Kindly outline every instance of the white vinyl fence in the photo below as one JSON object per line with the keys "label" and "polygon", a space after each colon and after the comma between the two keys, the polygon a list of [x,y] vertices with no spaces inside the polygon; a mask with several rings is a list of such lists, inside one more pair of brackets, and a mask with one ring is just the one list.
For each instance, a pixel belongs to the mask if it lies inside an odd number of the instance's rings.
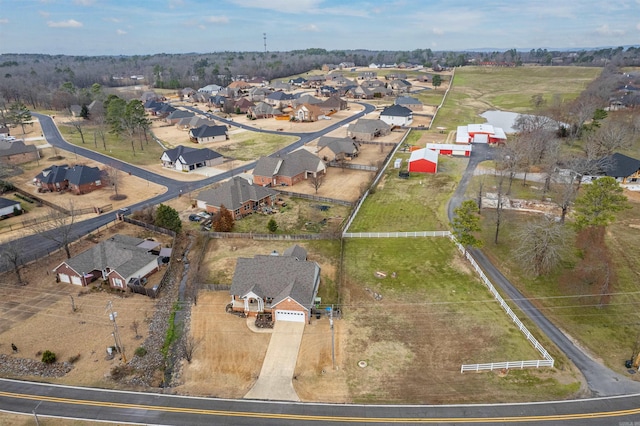
{"label": "white vinyl fence", "polygon": [[396,238],[419,237],[446,237],[451,235],[451,231],[415,231],[411,232],[376,232],[354,233],[344,233],[342,238]]}
{"label": "white vinyl fence", "polygon": [[461,244],[460,245],[452,234],[450,237],[474,268],[485,285],[503,309],[527,339],[541,355],[543,359],[539,360],[513,361],[478,364],[466,364],[461,366],[461,372],[502,369],[533,367],[537,368],[542,367],[554,367],[554,360],[545,349],[529,331],[504,300],[484,273],[475,260],[464,248]]}

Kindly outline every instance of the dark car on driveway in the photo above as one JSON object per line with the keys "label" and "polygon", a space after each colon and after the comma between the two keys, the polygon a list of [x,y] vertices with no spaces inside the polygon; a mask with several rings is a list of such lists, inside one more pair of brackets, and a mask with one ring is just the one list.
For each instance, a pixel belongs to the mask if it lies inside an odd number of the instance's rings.
{"label": "dark car on driveway", "polygon": [[202,219],[202,217],[196,214],[190,214],[189,217],[189,221],[196,222],[200,222]]}

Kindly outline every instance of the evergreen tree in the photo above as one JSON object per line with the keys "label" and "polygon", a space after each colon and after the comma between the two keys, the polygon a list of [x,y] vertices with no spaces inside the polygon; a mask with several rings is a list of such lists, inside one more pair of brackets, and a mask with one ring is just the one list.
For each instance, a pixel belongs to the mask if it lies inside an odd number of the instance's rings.
{"label": "evergreen tree", "polygon": [[619,184],[613,177],[601,177],[586,187],[584,193],[579,196],[575,201],[575,226],[578,231],[588,227],[606,226],[615,220],[615,213],[630,208],[627,198]]}
{"label": "evergreen tree", "polygon": [[452,221],[453,233],[460,244],[464,247],[482,247],[482,241],[478,239],[473,234],[481,230],[479,223],[480,217],[477,213],[478,207],[473,200],[465,200],[459,207],[454,210],[455,215]]}
{"label": "evergreen tree", "polygon": [[182,223],[178,213],[175,209],[169,206],[163,205],[165,204],[160,204],[157,209],[154,224],[157,226],[167,229],[175,231],[176,233],[180,232],[182,227]]}

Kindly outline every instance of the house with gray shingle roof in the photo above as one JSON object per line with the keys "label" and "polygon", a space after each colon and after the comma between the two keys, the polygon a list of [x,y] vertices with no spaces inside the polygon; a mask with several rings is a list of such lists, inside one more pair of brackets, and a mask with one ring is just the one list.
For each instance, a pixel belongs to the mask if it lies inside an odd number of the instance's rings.
{"label": "house with gray shingle roof", "polygon": [[12,216],[17,213],[20,214],[19,210],[23,210],[22,209],[20,202],[16,200],[10,200],[6,198],[0,198],[0,218],[4,219],[4,218]]}
{"label": "house with gray shingle roof", "polygon": [[158,256],[151,254],[148,248],[140,247],[145,244],[146,240],[118,234],[71,258],[61,263],[53,271],[56,275],[56,281],[84,286],[89,285],[92,281],[100,279],[108,282],[110,286],[115,289],[125,290],[130,281],[148,277],[159,270]]}
{"label": "house with gray shingle roof", "polygon": [[314,304],[320,282],[320,267],[316,262],[306,261],[306,251],[298,246],[293,246],[285,251],[284,255],[257,255],[252,258],[238,258],[230,290],[232,298],[231,309],[238,312],[242,312],[249,316],[256,316],[263,313],[271,314],[273,321],[309,322],[312,308]]}
{"label": "house with gray shingle roof", "polygon": [[322,136],[318,141],[317,146],[317,156],[327,162],[339,161],[344,159],[348,159],[350,160],[358,156],[359,149],[356,143],[353,139],[345,137],[343,138]]}
{"label": "house with gray shingle roof", "polygon": [[40,155],[36,146],[32,145],[26,145],[23,140],[4,140],[0,139],[0,161],[9,164],[21,164],[39,159]]}
{"label": "house with gray shingle roof", "polygon": [[281,115],[282,111],[265,102],[260,102],[248,109],[248,114],[251,118],[258,119],[267,118],[271,118],[277,115]]}
{"label": "house with gray shingle roof", "polygon": [[204,167],[213,167],[223,163],[224,157],[220,154],[207,148],[199,149],[180,145],[180,146],[163,152],[161,159],[163,167],[175,169],[179,171],[187,172]]}
{"label": "house with gray shingle roof", "polygon": [[411,97],[407,96],[400,96],[395,100],[395,104],[398,105],[403,106],[412,110],[413,111],[423,111],[423,104],[416,98]]}
{"label": "house with gray shingle roof", "polygon": [[197,128],[206,125],[211,126],[215,126],[215,121],[206,119],[196,116],[191,117],[186,117],[178,121],[177,126],[179,128],[185,130]]}
{"label": "house with gray shingle roof", "polygon": [[200,127],[189,130],[190,140],[193,142],[201,144],[215,142],[220,142],[229,139],[228,132],[228,128],[223,125],[215,125],[213,126],[205,125],[200,126]]}
{"label": "house with gray shingle roof", "polygon": [[383,136],[389,134],[391,130],[391,126],[381,120],[371,119],[360,119],[353,123],[348,125],[347,130],[347,136],[357,141],[372,141],[377,137]]}
{"label": "house with gray shingle roof", "polygon": [[253,184],[242,178],[237,176],[212,189],[201,191],[196,198],[198,207],[203,209],[210,213],[215,214],[219,212],[222,206],[228,209],[236,220],[253,213],[257,211],[264,206],[271,206],[277,196],[277,192],[272,189]]}
{"label": "house with gray shingle roof", "polygon": [[254,181],[257,185],[266,186],[292,186],[299,182],[312,177],[326,174],[326,166],[320,158],[306,150],[302,149],[284,155],[272,157],[261,157],[258,161],[253,171]]}
{"label": "house with gray shingle roof", "polygon": [[292,105],[294,99],[294,95],[280,91],[276,91],[266,96],[264,101],[273,106],[280,109],[287,107]]}
{"label": "house with gray shingle roof", "polygon": [[380,115],[380,119],[391,126],[408,126],[412,123],[413,119],[413,111],[405,106],[395,104],[384,108]]}
{"label": "house with gray shingle roof", "polygon": [[78,195],[89,193],[104,186],[103,177],[103,172],[97,167],[92,167],[81,165],[70,166],[66,165],[54,165],[44,169],[33,179],[36,186],[44,191],[56,192],[69,190]]}
{"label": "house with gray shingle roof", "polygon": [[165,119],[166,122],[173,125],[177,124],[181,119],[188,118],[195,116],[195,113],[188,111],[180,110],[176,109],[167,115]]}

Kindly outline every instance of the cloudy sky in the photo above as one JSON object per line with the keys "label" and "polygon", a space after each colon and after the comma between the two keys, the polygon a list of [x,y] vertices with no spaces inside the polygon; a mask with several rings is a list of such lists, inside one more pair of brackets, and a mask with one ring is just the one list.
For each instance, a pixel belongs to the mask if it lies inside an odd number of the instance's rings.
{"label": "cloudy sky", "polygon": [[419,48],[438,50],[562,48],[640,45],[640,0],[386,0],[41,0],[0,0],[0,53],[30,53],[100,55],[237,51],[264,51],[263,32],[267,38],[267,51],[284,51],[316,47],[328,49],[411,50]]}

